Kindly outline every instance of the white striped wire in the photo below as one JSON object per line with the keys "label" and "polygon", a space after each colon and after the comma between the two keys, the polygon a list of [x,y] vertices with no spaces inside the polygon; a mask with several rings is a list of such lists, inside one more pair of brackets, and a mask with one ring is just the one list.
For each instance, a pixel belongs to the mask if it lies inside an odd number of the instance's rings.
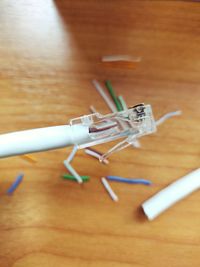
{"label": "white striped wire", "polygon": [[119,199],[118,197],[114,192],[106,179],[107,178],[102,177],[101,179],[102,183],[109,194],[113,201],[117,202]]}
{"label": "white striped wire", "polygon": [[[99,160],[101,156],[101,154],[96,152],[89,149],[85,149],[85,153],[98,159]],[[106,164],[110,163],[109,162],[107,159],[103,159],[103,161],[102,162]]]}
{"label": "white striped wire", "polygon": [[78,146],[75,145],[72,150],[70,154],[66,160],[69,164],[73,159],[78,149]]}
{"label": "white striped wire", "polygon": [[68,170],[76,179],[78,183],[82,183],[83,182],[81,177],[80,176],[70,164],[66,159],[64,162],[63,162],[65,166]]}
{"label": "white striped wire", "polygon": [[182,113],[182,111],[181,110],[177,110],[179,111],[170,112],[164,115],[159,119],[156,121],[156,126],[158,126],[164,122],[166,120],[172,117],[181,115]]}
{"label": "white striped wire", "polygon": [[107,104],[111,111],[115,113],[116,111],[117,113],[117,109],[112,101],[109,97],[105,92],[102,87],[99,83],[98,81],[94,80],[92,82],[94,86],[98,92]]}

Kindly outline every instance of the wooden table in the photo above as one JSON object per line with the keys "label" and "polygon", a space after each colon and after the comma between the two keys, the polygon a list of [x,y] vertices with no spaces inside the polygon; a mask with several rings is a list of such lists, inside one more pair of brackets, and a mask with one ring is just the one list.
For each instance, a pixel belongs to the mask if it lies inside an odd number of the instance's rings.
{"label": "wooden table", "polygon": [[[18,157],[1,159],[0,214],[0,267],[28,267],[101,266],[105,267],[130,266],[177,266],[200,266],[200,193],[196,192],[170,209],[152,222],[148,221],[140,209],[141,204],[152,195],[178,178],[199,167],[200,145],[200,112],[200,5],[194,2],[176,1],[128,1],[90,0],[86,1],[18,0],[0,0],[0,108],[1,124],[0,133],[30,128],[64,124],[72,118],[89,113],[89,107],[92,103],[98,110],[104,113],[110,112],[93,87],[91,82],[94,78],[103,83],[107,79],[111,80],[118,95],[122,94],[130,106],[142,102],[151,103],[156,119],[168,112],[181,109],[184,115],[169,120],[158,128],[157,133],[141,139],[142,149],[130,148],[112,156],[109,165],[105,166],[79,151],[73,164],[80,174],[91,175],[91,181],[81,186],[75,183],[62,180],[61,176],[66,170],[62,163],[70,152],[70,148],[36,154],[37,163],[33,164]],[[112,202],[101,183],[100,177],[111,174],[127,177],[141,177],[152,180],[154,184],[150,187],[112,183],[112,187],[119,197],[119,203]],[[142,57],[142,61],[134,69],[106,66],[101,63],[102,55],[125,54]],[[24,181],[13,196],[7,196],[5,192],[20,171],[25,173]],[[99,148],[105,152],[112,144],[106,144]]]}

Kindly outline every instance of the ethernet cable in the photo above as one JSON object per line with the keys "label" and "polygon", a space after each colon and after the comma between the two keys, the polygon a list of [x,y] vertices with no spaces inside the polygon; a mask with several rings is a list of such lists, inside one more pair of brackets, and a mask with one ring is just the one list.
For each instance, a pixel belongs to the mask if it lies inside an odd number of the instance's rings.
{"label": "ethernet cable", "polygon": [[[50,127],[14,132],[0,135],[0,158],[26,154],[31,153],[56,149],[68,146],[76,146],[80,149],[120,139],[124,139],[103,155],[101,159],[102,160],[106,158],[111,154],[131,145],[139,138],[145,135],[153,133],[156,131],[156,125],[150,105],[140,104],[126,110],[105,115],[98,113],[87,115],[70,120],[69,125],[54,126]],[[123,127],[123,122],[128,122],[126,128]]]}

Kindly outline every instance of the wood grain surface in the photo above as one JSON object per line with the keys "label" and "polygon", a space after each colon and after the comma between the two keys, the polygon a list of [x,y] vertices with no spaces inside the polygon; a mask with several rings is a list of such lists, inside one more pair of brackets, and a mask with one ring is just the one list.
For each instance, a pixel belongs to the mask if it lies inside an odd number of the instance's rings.
{"label": "wood grain surface", "polygon": [[[75,183],[62,180],[61,176],[66,170],[62,163],[70,152],[70,148],[36,154],[37,163],[28,162],[19,157],[0,159],[1,178],[0,187],[0,267],[62,267],[66,266],[139,267],[161,266],[200,267],[200,195],[198,191],[174,206],[152,222],[147,221],[140,208],[142,202],[175,180],[200,166],[200,74],[200,5],[196,2],[176,1],[78,0],[74,1],[30,0],[0,0],[0,133],[45,126],[64,124],[72,118],[89,113],[89,107],[92,103],[98,110],[106,114],[109,110],[92,85],[91,80],[95,78],[103,83],[107,79],[111,80],[117,93],[123,95],[129,106],[144,102],[152,105],[156,119],[167,112],[182,109],[183,115],[169,120],[158,128],[157,133],[141,139],[142,149],[130,148],[112,156],[109,165],[105,166],[79,151],[73,164],[80,174],[92,176],[90,182],[81,186]],[[99,179],[106,175],[118,175],[126,177],[140,177],[152,180],[154,184],[150,187],[112,183],[113,188],[119,197],[119,204],[111,201]],[[124,67],[115,68],[101,63],[102,55],[125,54],[142,57],[142,61],[133,69]],[[24,181],[13,196],[7,196],[5,192],[19,172],[25,172]],[[105,152],[112,144],[107,144],[100,147]]]}

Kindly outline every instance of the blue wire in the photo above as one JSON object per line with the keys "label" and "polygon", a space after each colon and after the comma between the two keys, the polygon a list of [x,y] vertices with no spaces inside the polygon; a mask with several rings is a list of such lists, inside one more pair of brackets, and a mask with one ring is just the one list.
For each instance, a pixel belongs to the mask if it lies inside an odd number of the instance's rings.
{"label": "blue wire", "polygon": [[17,188],[22,181],[24,176],[24,174],[19,174],[21,175],[18,175],[16,179],[11,186],[7,191],[7,194],[12,194]]}
{"label": "blue wire", "polygon": [[151,185],[152,183],[151,181],[143,179],[137,179],[129,178],[125,178],[117,176],[106,176],[107,179],[111,181],[123,182],[125,183],[134,184],[138,184]]}

